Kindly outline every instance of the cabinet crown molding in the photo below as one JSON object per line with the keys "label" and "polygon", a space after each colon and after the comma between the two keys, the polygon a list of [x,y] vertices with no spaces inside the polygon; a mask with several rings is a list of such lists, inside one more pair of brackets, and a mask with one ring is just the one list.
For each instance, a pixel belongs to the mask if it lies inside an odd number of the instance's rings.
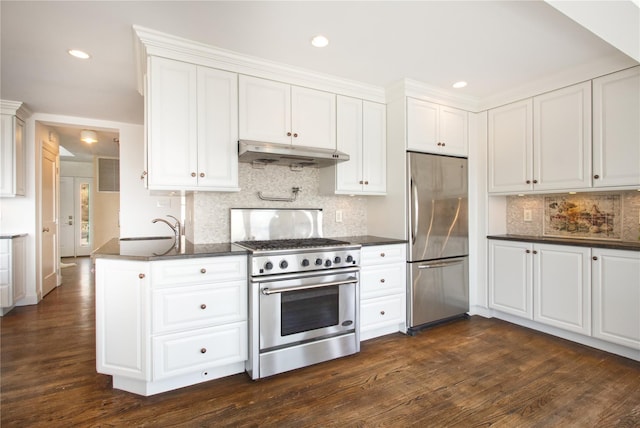
{"label": "cabinet crown molding", "polygon": [[16,101],[6,100],[0,100],[0,110],[2,114],[16,115],[23,120],[31,116],[32,112],[28,109],[24,103]]}

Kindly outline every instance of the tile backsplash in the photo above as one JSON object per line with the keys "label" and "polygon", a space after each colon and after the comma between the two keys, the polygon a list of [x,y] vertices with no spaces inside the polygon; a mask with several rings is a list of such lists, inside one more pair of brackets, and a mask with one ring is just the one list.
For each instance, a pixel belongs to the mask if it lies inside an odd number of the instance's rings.
{"label": "tile backsplash", "polygon": [[[319,170],[315,168],[305,168],[299,171],[291,171],[289,167],[269,165],[262,169],[256,169],[247,163],[239,163],[239,178],[240,192],[198,192],[187,198],[187,210],[192,217],[192,234],[187,228],[187,236],[194,244],[229,242],[230,237],[229,208],[323,208],[323,231],[325,237],[331,237],[355,235],[365,235],[367,231],[367,211],[366,198],[361,196],[348,196],[324,195],[319,193]],[[301,189],[294,202],[273,202],[260,200],[257,192],[262,192],[264,196],[290,197],[293,186]],[[342,211],[342,223],[335,222],[337,209]]]}
{"label": "tile backsplash", "polygon": [[[561,194],[514,196],[507,196],[507,233],[512,234],[536,236],[557,236],[577,238],[602,239],[610,239],[626,241],[638,241],[640,237],[640,227],[639,223],[640,209],[640,191],[628,191],[569,194],[565,193]],[[531,221],[524,221],[524,210],[531,210]]]}

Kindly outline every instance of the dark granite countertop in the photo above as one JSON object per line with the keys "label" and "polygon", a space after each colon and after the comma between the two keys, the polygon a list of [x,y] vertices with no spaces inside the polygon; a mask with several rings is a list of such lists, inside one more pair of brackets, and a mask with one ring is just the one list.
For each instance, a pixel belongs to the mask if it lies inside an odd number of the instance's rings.
{"label": "dark granite countertop", "polygon": [[97,258],[106,258],[132,260],[148,261],[174,259],[239,255],[247,255],[248,251],[229,243],[201,244],[194,244],[187,240],[179,250],[175,246],[175,241],[173,237],[165,238],[141,238],[122,240],[115,237],[97,249],[92,253],[92,257]]}
{"label": "dark granite countertop", "polygon": [[640,241],[636,242],[624,241],[602,240],[586,239],[577,239],[556,237],[540,236],[532,236],[507,234],[505,235],[490,235],[486,237],[489,239],[526,242],[576,246],[587,247],[625,250],[640,251]]}
{"label": "dark granite countertop", "polygon": [[406,240],[389,238],[375,236],[369,235],[364,235],[360,236],[334,237],[330,238],[349,242],[353,244],[359,244],[363,246],[385,245],[394,244],[403,244],[408,242]]}
{"label": "dark granite countertop", "polygon": [[12,239],[20,237],[23,237],[29,235],[26,233],[14,233],[10,234],[0,234],[0,239]]}

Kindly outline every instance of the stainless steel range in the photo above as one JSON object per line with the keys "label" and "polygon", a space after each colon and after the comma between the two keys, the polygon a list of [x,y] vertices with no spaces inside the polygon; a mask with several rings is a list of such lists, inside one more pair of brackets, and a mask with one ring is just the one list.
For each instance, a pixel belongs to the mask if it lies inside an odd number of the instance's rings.
{"label": "stainless steel range", "polygon": [[359,277],[360,245],[322,237],[322,210],[231,209],[232,242],[250,251],[249,276],[250,295],[249,304],[250,322],[249,341],[249,358],[246,369],[253,380],[359,352]]}

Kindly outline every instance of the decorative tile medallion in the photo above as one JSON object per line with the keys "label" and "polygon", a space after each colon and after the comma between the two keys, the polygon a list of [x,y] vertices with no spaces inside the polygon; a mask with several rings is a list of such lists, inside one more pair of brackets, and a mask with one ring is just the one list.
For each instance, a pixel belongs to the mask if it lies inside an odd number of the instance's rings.
{"label": "decorative tile medallion", "polygon": [[597,239],[621,239],[622,210],[621,205],[621,198],[619,194],[596,195],[582,194],[581,195],[555,196],[544,196],[544,225],[543,234],[549,236]]}

